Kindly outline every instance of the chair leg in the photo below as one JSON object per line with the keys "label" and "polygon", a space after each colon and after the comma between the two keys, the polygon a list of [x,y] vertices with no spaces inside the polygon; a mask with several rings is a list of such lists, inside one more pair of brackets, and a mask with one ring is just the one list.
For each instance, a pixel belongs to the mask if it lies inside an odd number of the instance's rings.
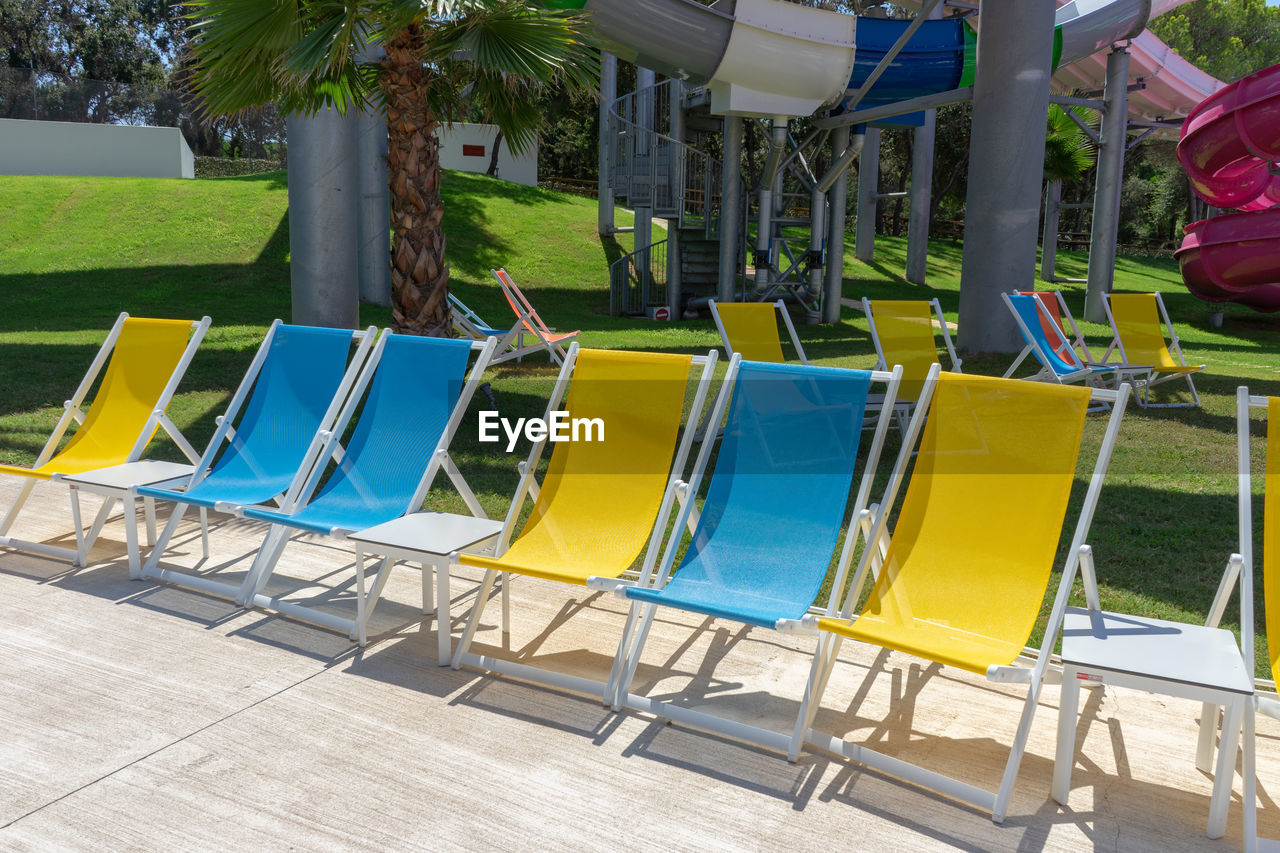
{"label": "chair leg", "polygon": [[1043,678],[1033,674],[1027,697],[1016,734],[1012,745],[1001,785],[996,797],[992,812],[992,821],[1001,824],[1005,818],[1020,765],[1026,746],[1038,701]]}
{"label": "chair leg", "polygon": [[820,637],[814,656],[793,735],[791,747],[788,754],[788,761],[797,760],[816,715],[843,641],[842,636],[826,634]]}
{"label": "chair leg", "polygon": [[199,510],[202,545],[202,556],[206,561],[209,557],[209,541],[208,518],[207,509],[200,506]]}
{"label": "chair leg", "polygon": [[[381,561],[372,589],[367,598],[363,610],[363,620],[366,627],[380,599],[391,571],[394,566],[394,559],[390,557],[384,557]],[[357,569],[363,569],[358,564]]]}
{"label": "chair leg", "polygon": [[1246,853],[1253,853],[1257,848],[1256,803],[1256,767],[1255,740],[1256,710],[1254,697],[1246,697],[1246,705],[1243,724],[1242,764],[1243,778],[1242,803],[1243,819],[1243,848]]}
{"label": "chair leg", "polygon": [[149,577],[157,569],[159,560],[162,555],[168,543],[174,534],[188,505],[181,503],[176,503],[166,524],[162,530],[156,542],[153,546],[141,571],[141,577]]}
{"label": "chair leg", "polygon": [[36,480],[28,478],[23,484],[18,495],[10,505],[4,516],[0,521],[0,536],[7,535],[14,521],[28,499],[36,484]]}
{"label": "chair leg", "polygon": [[[622,698],[629,692],[631,684],[630,678],[622,679],[623,673],[627,671],[634,644],[633,636],[636,632],[637,613],[639,606],[636,602],[631,602],[611,669],[602,698],[603,703],[610,706],[615,711],[620,710]],[[639,655],[638,651],[634,654]]]}
{"label": "chair leg", "polygon": [[456,670],[460,668],[462,656],[468,651],[484,608],[499,573],[495,570],[486,570],[485,576],[477,593],[477,597],[463,635],[456,648],[452,660],[452,668]]}
{"label": "chair leg", "polygon": [[501,588],[502,618],[502,631],[505,635],[510,633],[510,573],[503,572],[501,580],[502,584]]}
{"label": "chair leg", "polygon": [[88,549],[85,545],[85,536],[83,528],[81,508],[79,497],[79,489],[74,487],[69,489],[71,512],[76,542],[76,554],[73,560],[73,567],[82,568],[87,564],[87,553]]}
{"label": "chair leg", "polygon": [[1075,746],[1075,730],[1078,719],[1079,696],[1080,690],[1079,683],[1074,669],[1064,665],[1060,696],[1060,705],[1057,728],[1057,745],[1055,757],[1051,794],[1054,800],[1065,807],[1069,801],[1070,782],[1073,770]]}
{"label": "chair leg", "polygon": [[281,525],[273,525],[243,581],[235,602],[244,607],[252,607],[256,598],[261,594],[274,570],[282,553],[289,541],[289,532]]}
{"label": "chair leg", "polygon": [[148,497],[143,499],[145,520],[148,539],[148,544],[153,546],[155,542],[157,531],[155,507],[155,499]]}

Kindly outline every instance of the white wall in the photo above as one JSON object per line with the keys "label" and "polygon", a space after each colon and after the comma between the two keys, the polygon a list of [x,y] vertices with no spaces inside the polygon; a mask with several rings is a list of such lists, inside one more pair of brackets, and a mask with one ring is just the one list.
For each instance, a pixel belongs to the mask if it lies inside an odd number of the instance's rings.
{"label": "white wall", "polygon": [[[439,130],[441,164],[443,168],[485,174],[490,162],[492,147],[498,129],[496,125],[482,124],[458,123],[448,127],[442,126]],[[500,179],[530,186],[537,186],[537,143],[518,158],[512,154],[504,138],[500,145],[497,174]],[[478,146],[483,148],[483,154],[465,154],[463,146]]]}
{"label": "white wall", "polygon": [[10,119],[0,119],[0,174],[17,175],[61,175],[194,178],[193,155],[179,129],[166,128]]}

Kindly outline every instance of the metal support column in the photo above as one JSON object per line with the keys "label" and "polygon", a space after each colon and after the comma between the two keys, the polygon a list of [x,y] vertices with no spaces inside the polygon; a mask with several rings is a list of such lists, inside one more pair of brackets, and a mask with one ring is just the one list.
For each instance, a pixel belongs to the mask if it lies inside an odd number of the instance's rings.
{"label": "metal support column", "polygon": [[1107,62],[1103,112],[1096,177],[1084,317],[1090,322],[1105,323],[1106,317],[1102,294],[1109,293],[1113,284],[1125,149],[1125,137],[1127,126],[1127,96],[1129,53],[1125,47],[1116,45],[1108,55]]}
{"label": "metal support column", "polygon": [[[634,220],[633,243],[640,275],[642,295],[642,305],[646,310],[650,304],[650,290],[652,282],[651,253],[645,250],[653,243],[652,232],[652,199],[641,205],[634,205]],[[653,87],[655,83],[655,72],[651,69],[637,68],[636,101],[636,124],[644,131],[654,130],[654,110]],[[647,153],[651,176],[653,172],[653,158],[657,156],[650,138],[646,134],[640,143],[636,153]]]}
{"label": "metal support column", "polygon": [[357,185],[355,155],[355,119],[328,107],[309,117],[294,113],[285,118],[289,148],[288,169],[289,187],[292,323],[354,329],[358,323],[357,246],[352,236],[357,234]]}
{"label": "metal support column", "polygon": [[[843,277],[843,260],[845,236],[848,177],[847,170],[832,185],[828,193],[828,218],[825,276],[823,299],[822,318],[823,323],[838,323],[840,318]],[[833,162],[839,160],[851,145],[851,134],[848,125],[833,130],[831,136],[831,146]]]}
{"label": "metal support column", "polygon": [[[680,213],[668,220],[667,237],[667,293],[670,320],[680,320],[684,303],[682,281],[682,246],[680,226]],[[669,127],[668,135],[679,142],[684,143],[685,121],[683,105],[684,85],[681,80],[672,78],[670,82]],[[674,186],[674,207],[679,211],[683,211],[685,170],[682,163],[680,168],[673,170],[673,175],[679,178],[678,185]],[[684,158],[683,148],[672,148],[670,156],[674,158]]]}
{"label": "metal support column", "polygon": [[866,128],[859,164],[859,177],[857,195],[857,217],[855,227],[855,255],[859,260],[870,261],[874,259],[879,175],[880,128]]}
{"label": "metal support column", "polygon": [[1017,352],[1022,344],[1015,323],[1001,301],[1001,292],[1029,287],[1035,276],[1046,124],[1053,49],[1055,4],[1022,0],[981,0],[979,12],[983,23],[978,38],[959,312],[959,339],[961,348],[970,352]]}
{"label": "metal support column", "polygon": [[616,147],[616,128],[612,128],[609,116],[617,97],[617,58],[611,54],[603,53],[601,66],[598,141],[598,234],[605,236],[614,234],[614,201],[612,183],[612,157]]}
{"label": "metal support column", "polygon": [[[922,284],[926,281],[932,186],[936,130],[936,108],[924,111],[924,124],[914,130],[909,198],[908,231],[905,272],[905,277],[909,282]],[[930,11],[928,17],[933,19],[942,17],[942,4],[937,4]]]}
{"label": "metal support column", "polygon": [[778,168],[787,137],[787,121],[785,117],[778,117],[773,120],[769,153],[761,176],[758,194],[758,212],[757,233],[754,258],[755,274],[755,294],[761,298],[771,284],[773,258],[772,234],[776,205],[775,192],[780,174]]}
{"label": "metal support column", "polygon": [[1041,244],[1041,280],[1052,283],[1057,279],[1055,275],[1061,201],[1062,182],[1058,179],[1046,183]]}
{"label": "metal support column", "polygon": [[739,211],[741,204],[741,161],[744,132],[743,118],[736,116],[724,116],[723,121],[723,154],[721,178],[721,203],[719,221],[719,263],[717,287],[717,301],[732,302],[736,298],[740,229]]}

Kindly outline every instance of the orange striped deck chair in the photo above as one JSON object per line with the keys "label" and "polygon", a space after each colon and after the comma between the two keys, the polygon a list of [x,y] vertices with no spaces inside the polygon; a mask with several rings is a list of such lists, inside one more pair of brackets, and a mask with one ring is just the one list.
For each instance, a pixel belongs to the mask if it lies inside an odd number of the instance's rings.
{"label": "orange striped deck chair", "polygon": [[490,271],[499,284],[506,299],[517,319],[511,331],[515,332],[514,336],[497,334],[506,348],[491,360],[490,364],[496,364],[513,358],[520,362],[525,355],[542,350],[547,352],[554,364],[562,364],[566,352],[565,347],[577,338],[579,331],[557,333],[544,322],[528,299],[516,285],[504,268]]}

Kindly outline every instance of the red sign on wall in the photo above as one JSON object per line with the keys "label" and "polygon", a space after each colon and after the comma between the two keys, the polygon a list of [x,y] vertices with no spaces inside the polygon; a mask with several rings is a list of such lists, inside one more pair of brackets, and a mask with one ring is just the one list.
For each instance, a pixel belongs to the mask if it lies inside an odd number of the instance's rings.
{"label": "red sign on wall", "polygon": [[464,144],[462,148],[462,152],[464,156],[472,156],[481,157],[485,156],[485,145],[472,145]]}

